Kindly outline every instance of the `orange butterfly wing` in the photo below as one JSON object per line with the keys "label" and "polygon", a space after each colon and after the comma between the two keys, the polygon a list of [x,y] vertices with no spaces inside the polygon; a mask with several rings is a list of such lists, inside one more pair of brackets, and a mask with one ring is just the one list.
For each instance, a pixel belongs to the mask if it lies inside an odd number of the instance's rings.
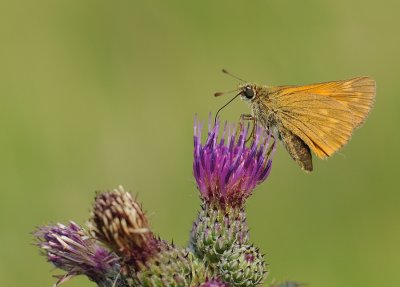
{"label": "orange butterfly wing", "polygon": [[375,95],[375,81],[368,77],[359,77],[354,79],[322,83],[304,86],[283,86],[275,88],[272,92],[271,101],[274,97],[277,108],[277,115],[280,119],[283,126],[290,130],[302,139],[313,151],[319,158],[326,158],[334,153],[348,142],[355,128],[359,127],[365,120],[369,112],[373,106]]}

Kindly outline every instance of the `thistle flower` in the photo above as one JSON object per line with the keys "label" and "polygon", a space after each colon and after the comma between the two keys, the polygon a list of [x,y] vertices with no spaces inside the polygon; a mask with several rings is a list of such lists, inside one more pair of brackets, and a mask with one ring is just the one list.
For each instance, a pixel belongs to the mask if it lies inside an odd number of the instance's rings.
{"label": "thistle flower", "polygon": [[208,130],[208,135],[204,146],[201,142],[202,126],[196,119],[194,126],[194,156],[193,171],[199,191],[203,200],[207,202],[216,202],[222,205],[241,206],[250,195],[255,187],[266,179],[270,173],[272,162],[272,158],[266,151],[271,151],[270,136],[267,136],[261,127],[255,127],[254,136],[251,141],[250,147],[246,146],[246,141],[249,135],[249,126],[245,127],[244,125],[240,124],[237,130],[225,123],[219,142],[218,141],[220,124],[218,119],[212,127],[210,118]]}
{"label": "thistle flower", "polygon": [[34,234],[37,240],[37,244],[41,250],[43,255],[47,257],[48,261],[52,263],[58,268],[67,271],[67,275],[61,276],[55,286],[57,286],[65,282],[75,276],[84,274],[100,286],[122,286],[128,286],[123,278],[121,277],[119,259],[115,254],[110,252],[97,244],[95,240],[89,236],[85,230],[75,223],[71,221],[68,226],[58,223],[57,225],[40,227]]}
{"label": "thistle flower", "polygon": [[275,150],[275,145],[270,145],[270,135],[266,135],[260,127],[255,128],[254,137],[250,136],[251,141],[248,147],[245,142],[249,136],[249,126],[239,125],[239,130],[225,123],[222,134],[218,140],[220,127],[218,120],[212,127],[210,120],[208,130],[208,134],[205,144],[201,144],[201,125],[196,119],[194,127],[194,154],[193,173],[203,201],[202,208],[198,215],[198,219],[193,224],[191,235],[191,247],[199,257],[206,259],[213,268],[219,261],[223,253],[235,244],[246,244],[249,238],[245,211],[244,206],[246,199],[251,195],[254,188],[268,177],[272,163],[272,156]]}
{"label": "thistle flower", "polygon": [[126,192],[121,186],[109,192],[98,193],[95,199],[90,225],[94,236],[107,245],[119,255],[128,263],[132,263],[136,269],[150,258],[159,252],[165,243],[155,237],[149,226],[147,219],[139,204],[134,200],[129,192]]}

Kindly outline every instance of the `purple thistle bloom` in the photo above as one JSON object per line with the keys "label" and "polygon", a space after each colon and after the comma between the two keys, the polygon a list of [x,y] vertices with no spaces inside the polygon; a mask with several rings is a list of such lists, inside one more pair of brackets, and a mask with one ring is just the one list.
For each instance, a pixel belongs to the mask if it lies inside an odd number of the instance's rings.
{"label": "purple thistle bloom", "polygon": [[99,286],[108,286],[107,282],[116,282],[116,286],[125,286],[120,281],[120,272],[119,257],[105,249],[96,243],[96,240],[90,237],[85,230],[72,221],[68,226],[58,223],[57,225],[40,227],[34,234],[37,240],[37,244],[41,249],[43,255],[47,257],[48,261],[52,263],[58,268],[67,271],[66,275],[59,278],[59,281],[54,285],[56,286],[66,281],[75,276],[83,274],[89,277],[92,281],[96,282]]}
{"label": "purple thistle bloom", "polygon": [[[201,142],[201,134],[202,126],[196,119],[194,126],[194,157],[193,170],[197,185],[203,199],[208,202],[216,202],[223,205],[226,204],[233,206],[237,205],[241,206],[251,194],[254,188],[268,177],[272,164],[272,159],[275,149],[275,145],[270,145],[271,135],[267,135],[262,127],[255,127],[254,136],[250,135],[251,131],[248,126],[240,125],[238,130],[233,126],[229,126],[226,121],[221,135],[219,135],[220,124],[218,119],[212,127],[210,116],[208,131],[208,135],[204,146]],[[246,145],[246,141],[249,136],[252,137],[249,146]]]}

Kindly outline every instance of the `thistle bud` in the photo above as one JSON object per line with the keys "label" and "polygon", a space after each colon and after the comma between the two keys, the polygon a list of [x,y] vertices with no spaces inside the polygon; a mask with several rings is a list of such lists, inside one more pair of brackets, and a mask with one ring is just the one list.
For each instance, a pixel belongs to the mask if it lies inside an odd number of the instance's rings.
{"label": "thistle bud", "polygon": [[197,286],[205,280],[207,274],[203,263],[196,258],[188,249],[181,249],[170,245],[169,247],[160,252],[149,260],[147,262],[136,274],[137,280],[137,285],[145,287],[151,287],[155,286],[162,287],[184,287]]}
{"label": "thistle bud", "polygon": [[260,254],[258,249],[253,246],[247,245],[236,245],[222,255],[221,259],[218,263],[218,267],[219,273],[223,282],[229,284],[229,286],[246,287],[258,285],[262,283],[266,273],[266,265],[262,254]]}
{"label": "thistle bud", "polygon": [[208,204],[203,204],[202,209],[199,213],[197,220],[193,225],[191,235],[191,247],[200,258],[205,258],[211,265],[217,263],[224,252],[229,249],[235,244],[244,244],[248,242],[248,228],[246,220],[246,215],[243,209],[231,208],[225,209],[221,209],[211,206]]}
{"label": "thistle bud", "polygon": [[150,258],[159,252],[164,243],[155,237],[151,231],[146,217],[140,205],[132,197],[130,193],[125,191],[121,186],[109,192],[100,193],[96,196],[92,213],[92,217],[90,223],[93,235],[107,245],[119,255],[128,263],[132,263],[134,267],[146,262]]}

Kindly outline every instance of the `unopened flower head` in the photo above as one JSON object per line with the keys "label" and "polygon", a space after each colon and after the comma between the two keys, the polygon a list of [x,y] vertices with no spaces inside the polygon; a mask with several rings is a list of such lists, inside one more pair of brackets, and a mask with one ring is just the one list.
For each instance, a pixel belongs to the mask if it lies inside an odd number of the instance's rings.
{"label": "unopened flower head", "polygon": [[130,193],[125,191],[122,186],[109,192],[100,193],[96,195],[92,216],[91,223],[94,235],[100,240],[106,244],[127,261],[131,261],[135,264],[139,264],[144,262],[150,257],[157,253],[162,242],[156,238],[150,229],[145,215],[140,206],[132,197]]}
{"label": "unopened flower head", "polygon": [[235,245],[224,253],[221,259],[218,263],[219,272],[221,276],[222,281],[233,287],[239,287],[256,286],[261,285],[267,273],[264,257],[259,251],[260,250],[252,245],[244,245],[238,244]]}
{"label": "unopened flower head", "polygon": [[[239,129],[225,123],[221,136],[220,133],[220,124],[218,120],[212,126],[210,118],[208,130],[208,135],[204,145],[201,140],[202,126],[196,119],[194,126],[194,157],[193,170],[197,185],[203,199],[207,202],[217,202],[222,205],[227,204],[232,206],[244,204],[245,200],[250,196],[254,188],[268,177],[272,164],[272,156],[275,150],[275,145],[271,146],[271,136],[267,134],[261,127],[256,127],[252,135],[249,125],[239,124]],[[250,136],[250,144],[246,146],[246,141]]]}
{"label": "unopened flower head", "polygon": [[148,261],[144,267],[136,273],[137,283],[133,286],[150,287],[184,287],[199,286],[199,284],[205,281],[207,272],[208,271],[203,261],[196,257],[189,249],[176,247],[178,246],[169,245],[156,255],[150,259]]}
{"label": "unopened flower head", "polygon": [[58,268],[67,271],[66,275],[61,277],[57,284],[60,284],[75,276],[83,274],[88,276],[92,280],[99,284],[108,280],[112,280],[117,279],[120,268],[119,263],[119,259],[115,254],[110,252],[97,244],[95,239],[89,236],[85,230],[72,221],[68,226],[59,223],[58,225],[40,227],[34,234],[37,240],[37,244],[41,249],[42,253],[47,257],[48,261],[52,263]]}

